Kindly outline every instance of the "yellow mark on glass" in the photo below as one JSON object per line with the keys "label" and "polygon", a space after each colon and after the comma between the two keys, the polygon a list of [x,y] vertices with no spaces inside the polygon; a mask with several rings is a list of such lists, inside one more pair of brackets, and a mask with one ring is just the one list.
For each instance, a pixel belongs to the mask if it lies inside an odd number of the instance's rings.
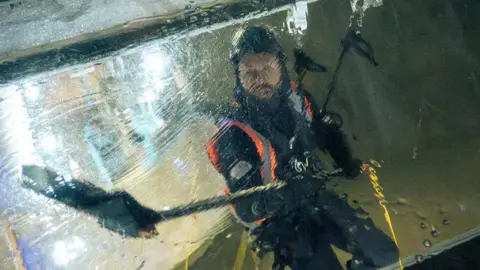
{"label": "yellow mark on glass", "polygon": [[371,159],[370,158],[370,162],[374,167],[378,168],[382,168],[382,166],[378,161]]}
{"label": "yellow mark on glass", "polygon": [[[375,168],[371,167],[373,166],[377,168],[381,168],[382,167],[380,163],[372,159],[370,162],[373,165],[365,164],[362,165],[362,170],[364,173],[368,173],[369,178],[374,190],[374,195],[379,201],[380,206],[384,209],[384,217],[388,225],[393,239],[398,249],[398,242],[390,215],[387,207],[388,201],[387,201],[383,192],[383,188],[380,184]],[[399,265],[401,270],[405,269],[401,260],[401,256],[399,256]]]}
{"label": "yellow mark on glass", "polygon": [[237,250],[236,258],[235,261],[233,269],[236,270],[242,270],[243,268],[244,263],[247,249],[248,247],[248,234],[245,230],[242,235],[239,247]]}

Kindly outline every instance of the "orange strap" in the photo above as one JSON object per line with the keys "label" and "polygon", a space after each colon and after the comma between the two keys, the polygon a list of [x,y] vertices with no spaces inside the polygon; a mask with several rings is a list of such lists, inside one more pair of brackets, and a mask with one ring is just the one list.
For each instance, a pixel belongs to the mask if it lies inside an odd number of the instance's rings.
{"label": "orange strap", "polygon": [[313,111],[311,107],[311,102],[306,98],[308,97],[304,96],[304,103],[308,116],[313,119]]}
{"label": "orange strap", "polygon": [[[261,160],[265,159],[264,143],[257,132],[247,125],[243,123],[236,121],[229,121],[221,128],[223,129],[227,127],[232,125],[236,126],[246,133],[253,141],[256,147]],[[207,142],[207,149],[208,155],[214,167],[221,173],[218,150],[215,143],[218,140],[220,131]],[[270,166],[271,178],[273,182],[277,180],[276,172],[275,171],[277,167],[277,160],[276,153],[270,142],[268,146]],[[266,218],[259,220],[253,222],[258,225],[262,224],[266,219]],[[230,193],[229,187],[225,187],[224,190],[225,195],[231,194]],[[231,210],[235,212],[236,211],[234,206],[230,205]]]}
{"label": "orange strap", "polygon": [[207,149],[208,155],[212,163],[212,164],[219,173],[221,173],[221,170],[219,160],[219,156],[216,148],[214,143],[210,142],[208,142],[207,145]]}

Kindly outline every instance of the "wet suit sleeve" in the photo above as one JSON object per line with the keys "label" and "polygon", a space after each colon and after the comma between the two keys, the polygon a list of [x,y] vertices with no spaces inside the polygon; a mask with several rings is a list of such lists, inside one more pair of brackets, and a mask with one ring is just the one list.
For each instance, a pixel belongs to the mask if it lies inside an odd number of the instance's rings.
{"label": "wet suit sleeve", "polygon": [[[263,181],[260,171],[261,165],[261,161],[255,145],[252,139],[240,129],[234,126],[231,126],[226,129],[219,132],[222,134],[209,142],[209,156],[218,172],[222,174],[225,180],[226,188],[226,193],[232,193],[262,185]],[[253,197],[230,206],[235,214],[243,223],[251,223],[263,219],[264,217],[263,211],[255,211],[255,206],[261,203],[262,198],[258,197]]]}
{"label": "wet suit sleeve", "polygon": [[355,178],[360,174],[360,169],[362,162],[358,159],[354,158],[353,153],[346,137],[345,133],[341,128],[342,123],[333,119],[335,115],[330,113],[323,114],[310,93],[304,90],[303,91],[304,94],[309,101],[313,112],[313,122],[312,127],[316,135],[318,147],[327,151],[331,155],[338,167],[342,169],[348,177]]}

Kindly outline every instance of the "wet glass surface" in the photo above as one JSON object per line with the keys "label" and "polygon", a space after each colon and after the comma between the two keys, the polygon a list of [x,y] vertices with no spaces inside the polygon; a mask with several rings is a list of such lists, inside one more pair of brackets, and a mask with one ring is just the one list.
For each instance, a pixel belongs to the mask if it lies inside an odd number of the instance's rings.
{"label": "wet glass surface", "polygon": [[[415,3],[365,0],[362,7],[358,1],[321,1],[308,4],[308,23],[302,34],[292,34],[288,24],[291,17],[286,10],[219,28],[152,42],[88,64],[14,81],[0,88],[0,208],[1,214],[0,269],[14,269],[21,261],[27,269],[230,269],[270,269],[272,257],[259,261],[243,250],[245,240],[242,227],[234,222],[227,207],[156,224],[157,235],[148,239],[127,237],[121,232],[111,232],[93,215],[64,205],[21,186],[26,177],[18,174],[22,165],[46,166],[63,177],[54,178],[59,186],[76,186],[75,181],[92,184],[109,192],[125,190],[144,206],[160,211],[195,200],[223,194],[223,180],[208,159],[205,144],[217,129],[208,110],[231,101],[235,82],[234,70],[228,60],[232,39],[237,29],[251,25],[267,25],[278,35],[285,50],[290,79],[295,80],[293,49],[300,44],[308,55],[326,66],[328,73],[308,73],[302,83],[319,103],[323,103],[340,51],[340,42],[350,24],[359,29],[363,37],[372,44],[379,67],[375,67],[361,57],[347,54],[328,108],[342,115],[345,130],[356,156],[371,164],[370,160],[379,161],[375,174],[382,189],[401,253],[402,258],[428,255],[432,249],[463,235],[473,234],[480,223],[479,201],[480,123],[480,40],[478,12],[480,7],[476,1],[425,1]],[[391,232],[367,172],[354,181],[332,180],[332,187],[353,206],[363,208],[380,228],[390,236]],[[31,189],[48,193],[52,182],[37,182]],[[350,256],[339,250],[339,259],[344,263]]]}

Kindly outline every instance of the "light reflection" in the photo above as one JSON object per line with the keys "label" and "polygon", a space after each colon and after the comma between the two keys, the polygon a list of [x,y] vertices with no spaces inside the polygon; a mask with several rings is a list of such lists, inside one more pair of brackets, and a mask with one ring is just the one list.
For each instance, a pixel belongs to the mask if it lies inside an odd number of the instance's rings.
{"label": "light reflection", "polygon": [[158,51],[146,51],[142,52],[141,57],[142,61],[143,61],[142,65],[146,75],[151,85],[148,85],[144,88],[148,89],[144,94],[147,98],[147,100],[140,100],[140,102],[147,102],[157,98],[158,92],[162,92],[165,88],[166,84],[165,77],[168,65],[169,60],[166,55],[162,52],[157,50]]}
{"label": "light reflection", "polygon": [[0,108],[0,118],[2,122],[2,128],[5,132],[2,139],[2,145],[8,145],[9,150],[15,152],[15,156],[23,163],[36,164],[40,164],[41,162],[36,154],[33,137],[30,128],[30,119],[23,99],[19,92],[10,92],[19,89],[15,86],[11,85],[5,88],[0,89],[0,93],[5,93],[10,94]]}
{"label": "light reflection", "polygon": [[143,93],[139,99],[140,104],[141,103],[145,103],[150,102],[157,100],[158,96],[153,90],[149,89],[144,92]]}
{"label": "light reflection", "polygon": [[153,109],[153,105],[151,101],[149,104],[148,102],[148,111],[149,113],[152,117],[154,122],[160,130],[164,128],[166,124],[164,119],[158,116],[157,117],[157,112]]}
{"label": "light reflection", "polygon": [[11,84],[12,85],[8,85],[2,88],[0,93],[3,95],[7,95],[1,97],[5,98],[9,95],[14,93],[19,89],[18,86]]}
{"label": "light reflection", "polygon": [[79,165],[75,160],[71,159],[69,159],[69,167],[72,178],[79,179],[81,178],[82,172],[82,171]]}
{"label": "light reflection", "polygon": [[55,151],[56,150],[58,146],[57,139],[55,136],[51,135],[47,135],[43,137],[40,144],[43,150],[50,153]]}
{"label": "light reflection", "polygon": [[84,252],[87,251],[86,245],[85,245],[84,241],[77,236],[74,236],[71,242],[62,241],[58,241],[54,244],[53,253],[53,258],[56,264],[60,266],[65,266]]}
{"label": "light reflection", "polygon": [[154,52],[149,52],[146,51],[142,52],[142,57],[144,68],[148,71],[154,74],[162,75],[165,73],[167,66],[167,62],[168,62],[166,57],[163,53],[158,51]]}
{"label": "light reflection", "polygon": [[37,100],[39,96],[40,92],[40,90],[37,86],[29,84],[25,84],[24,87],[24,95],[32,102]]}

